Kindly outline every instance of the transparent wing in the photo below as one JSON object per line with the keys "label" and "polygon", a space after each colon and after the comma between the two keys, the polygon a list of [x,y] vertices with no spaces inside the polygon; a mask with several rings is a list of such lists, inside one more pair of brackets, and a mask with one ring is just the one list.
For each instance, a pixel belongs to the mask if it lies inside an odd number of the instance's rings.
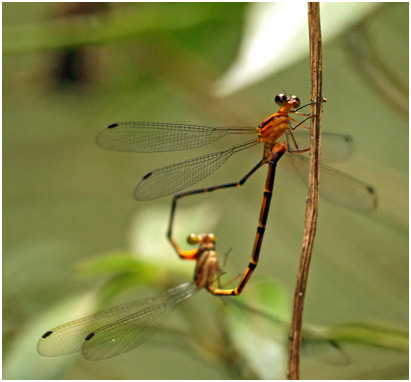
{"label": "transparent wing", "polygon": [[[335,169],[325,164],[321,164],[320,173],[320,195],[324,198],[347,207],[359,210],[370,211],[376,209],[377,205],[377,198],[376,193],[373,187],[358,179]],[[293,153],[287,156],[291,159],[295,169],[306,184],[308,184],[309,170],[309,156]]]}
{"label": "transparent wing", "polygon": [[98,134],[96,141],[100,147],[116,151],[131,152],[160,152],[181,150],[199,147],[210,143],[228,134],[257,134],[255,128],[214,127],[179,124],[148,122],[121,122],[110,125]]}
{"label": "transparent wing", "polygon": [[304,355],[314,357],[324,362],[338,366],[346,366],[350,364],[350,360],[348,356],[340,344],[336,341],[321,334],[316,332],[316,331],[303,328],[302,333],[302,350]]}
{"label": "transparent wing", "polygon": [[162,306],[167,303],[175,301],[179,302],[186,296],[190,296],[196,289],[195,284],[190,282],[169,290],[155,297],[121,305],[56,327],[46,332],[39,341],[37,347],[38,353],[44,356],[57,356],[69,354],[81,350],[88,335],[100,328],[134,314],[151,309],[156,306]]}
{"label": "transparent wing", "polygon": [[148,340],[163,324],[166,319],[178,304],[190,297],[198,290],[197,286],[193,283],[186,283],[170,290],[166,301],[161,304],[146,308],[102,327],[88,334],[83,344],[82,351],[84,358],[91,360],[100,360],[110,358],[131,350]]}
{"label": "transparent wing", "polygon": [[137,200],[152,200],[167,195],[176,193],[196,183],[213,172],[228,160],[233,153],[240,151],[260,143],[254,139],[239,145],[235,146],[227,150],[213,153],[191,159],[167,166],[153,171],[145,175],[137,186],[134,192],[134,198]]}
{"label": "transparent wing", "polygon": [[[324,161],[333,163],[344,162],[351,156],[353,147],[353,141],[351,136],[342,134],[324,132],[321,135],[322,142],[321,147],[321,157]],[[310,131],[301,129],[292,132],[293,135],[298,145],[298,149],[310,149]],[[293,151],[297,149],[294,144],[292,138],[287,135],[291,134],[286,130],[287,137],[287,141],[290,147],[291,151]]]}
{"label": "transparent wing", "polygon": [[[302,330],[302,345],[303,355],[312,357],[337,366],[347,366],[350,362],[348,356],[338,342],[321,334],[321,333],[314,330],[303,327]],[[254,332],[266,336],[267,328],[259,319],[260,318],[272,325],[277,326],[284,329],[284,333],[288,333],[290,328],[290,323],[275,316],[269,313],[250,306],[236,299],[227,300],[228,305],[238,308],[235,312],[242,315],[242,318],[248,322],[248,325],[252,325]]]}

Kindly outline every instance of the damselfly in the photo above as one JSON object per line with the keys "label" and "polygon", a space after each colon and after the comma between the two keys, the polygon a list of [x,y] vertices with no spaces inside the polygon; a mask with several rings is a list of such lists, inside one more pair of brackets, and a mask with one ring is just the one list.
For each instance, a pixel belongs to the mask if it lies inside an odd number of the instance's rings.
{"label": "damselfly", "polygon": [[[204,155],[170,165],[151,171],[144,176],[138,184],[134,192],[134,199],[139,200],[149,200],[179,192],[203,179],[222,165],[235,153],[254,146],[260,143],[264,144],[263,158],[259,162],[250,172],[234,185],[241,186],[256,171],[266,163],[270,152],[276,143],[285,136],[288,151],[298,172],[302,177],[306,177],[308,159],[299,154],[309,151],[310,131],[293,131],[298,127],[310,129],[303,123],[312,117],[308,114],[299,112],[302,108],[311,104],[300,107],[300,100],[295,96],[287,96],[281,93],[275,97],[275,101],[279,108],[278,112],[265,119],[257,128],[223,127],[214,127],[167,123],[147,122],[123,122],[111,124],[97,136],[97,144],[101,147],[115,151],[132,152],[164,152],[197,148],[215,141],[227,135],[257,135],[254,138],[225,150]],[[362,210],[371,210],[376,208],[376,196],[373,188],[360,180],[325,165],[321,165],[321,182],[328,186],[320,188],[320,192],[336,202],[350,207]],[[336,143],[344,146],[350,143],[346,136],[334,134],[329,135],[323,134],[323,147],[327,146],[328,136],[334,148]],[[290,114],[305,118],[300,122],[291,117]]]}
{"label": "damselfly", "polygon": [[129,351],[144,343],[156,332],[160,329],[166,319],[179,304],[194,295],[199,289],[204,288],[213,293],[220,290],[213,285],[220,282],[221,271],[215,249],[215,234],[203,234],[197,236],[198,249],[196,247],[194,257],[197,263],[194,274],[194,280],[175,287],[155,297],[126,304],[91,315],[56,327],[46,332],[39,341],[37,347],[38,353],[44,356],[57,356],[69,354],[80,350],[85,358],[91,360],[100,360],[110,358]]}

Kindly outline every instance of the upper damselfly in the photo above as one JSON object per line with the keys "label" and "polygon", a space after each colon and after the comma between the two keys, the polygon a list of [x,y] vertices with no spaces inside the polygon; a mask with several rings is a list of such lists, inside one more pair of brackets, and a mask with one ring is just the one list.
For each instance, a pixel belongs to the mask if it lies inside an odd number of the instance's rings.
{"label": "upper damselfly", "polygon": [[[228,135],[254,135],[254,138],[224,150],[204,155],[166,166],[149,172],[139,182],[134,192],[134,199],[139,200],[150,200],[179,192],[203,179],[220,167],[235,153],[263,143],[264,147],[263,158],[244,178],[242,185],[249,176],[266,163],[271,150],[284,136],[288,151],[299,174],[303,177],[308,177],[307,165],[308,160],[302,153],[309,151],[310,134],[309,127],[304,124],[311,116],[298,110],[311,104],[300,107],[299,97],[280,94],[275,97],[275,102],[280,107],[278,111],[266,119],[256,128],[224,127],[214,127],[167,123],[147,122],[123,122],[111,124],[97,136],[97,144],[101,147],[115,151],[144,153],[173,151],[197,148],[208,144]],[[320,188],[327,198],[346,206],[362,210],[371,210],[376,208],[377,201],[374,189],[362,181],[324,164],[321,167],[321,183],[335,185],[335,187]],[[331,156],[338,156],[334,149],[346,153],[351,142],[350,138],[344,135],[332,134],[323,134],[323,146],[326,150],[329,140]],[[303,119],[300,123],[290,115],[295,115]],[[297,127],[308,130],[294,131]]]}

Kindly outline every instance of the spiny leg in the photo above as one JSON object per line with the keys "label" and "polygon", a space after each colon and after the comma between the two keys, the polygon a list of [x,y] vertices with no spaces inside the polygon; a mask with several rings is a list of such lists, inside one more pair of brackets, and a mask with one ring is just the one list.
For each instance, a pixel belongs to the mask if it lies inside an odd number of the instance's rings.
{"label": "spiny leg", "polygon": [[310,106],[314,103],[312,102],[309,103],[299,107],[293,111],[291,112],[298,114],[295,112],[297,112],[302,109],[307,108],[305,107]]}
{"label": "spiny leg", "polygon": [[[310,130],[309,126],[304,125],[304,122],[313,117],[313,115],[310,115],[302,121],[300,122],[290,117],[289,116],[289,120],[296,123],[294,127],[289,124],[289,128],[286,132],[286,136],[288,151],[291,152],[303,153],[309,151],[309,149],[299,149],[298,144],[295,139],[293,132],[297,127],[301,126],[305,128]],[[293,142],[296,149],[295,150],[291,148],[289,141],[289,134],[291,137]],[[304,115],[302,114],[293,112],[295,114]]]}
{"label": "spiny leg", "polygon": [[311,115],[308,113],[302,113],[295,111],[291,111],[288,113],[290,113],[301,116],[309,117]]}
{"label": "spiny leg", "polygon": [[[298,115],[303,115],[308,117],[304,119],[304,120],[300,122],[290,117],[289,116],[289,120],[296,123],[296,125],[294,127],[290,126],[291,131],[292,130],[294,130],[298,127],[301,126],[309,130],[310,130],[310,127],[305,125],[304,122],[312,118],[315,115],[308,115],[308,116],[304,114],[300,114]],[[297,114],[299,113],[294,113]]]}
{"label": "spiny leg", "polygon": [[[307,152],[310,150],[309,148],[305,149],[299,149],[298,144],[295,139],[294,135],[292,131],[293,130],[290,125],[288,130],[286,130],[286,136],[287,148],[288,152],[293,153],[302,153]],[[296,149],[293,149],[290,144],[289,140],[289,136],[291,136],[293,142]]]}
{"label": "spiny leg", "polygon": [[173,227],[177,202],[180,198],[196,194],[200,194],[233,187],[239,187],[243,185],[253,173],[254,173],[268,161],[265,159],[263,159],[241,179],[237,182],[235,182],[199,189],[185,192],[174,195],[171,209],[168,232],[167,233],[167,237],[179,256],[184,259],[195,260],[198,249],[188,250],[182,250],[175,240],[172,235],[172,229]]}

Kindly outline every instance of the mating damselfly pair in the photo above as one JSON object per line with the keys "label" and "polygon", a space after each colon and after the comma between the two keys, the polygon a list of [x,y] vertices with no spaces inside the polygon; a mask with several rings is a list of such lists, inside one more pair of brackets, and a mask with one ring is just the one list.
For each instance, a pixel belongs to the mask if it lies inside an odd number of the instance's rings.
{"label": "mating damselfly pair", "polygon": [[[136,200],[149,200],[174,193],[167,236],[181,258],[195,261],[196,265],[192,282],[182,284],[156,297],[119,306],[57,327],[46,332],[37,344],[39,353],[46,356],[55,356],[81,351],[87,359],[96,360],[109,358],[128,351],[143,343],[160,328],[165,320],[177,305],[189,298],[198,290],[203,288],[215,295],[239,295],[257,266],[269,210],[277,163],[287,151],[298,173],[303,177],[308,177],[308,159],[304,155],[309,149],[310,130],[304,123],[312,116],[301,112],[300,102],[297,97],[280,94],[274,98],[280,110],[265,120],[256,128],[213,127],[177,124],[142,122],[127,122],[111,124],[97,136],[98,146],[116,151],[147,152],[159,152],[192,149],[208,144],[228,135],[240,135],[255,134],[254,138],[224,150],[190,159],[149,172],[141,180],[133,193]],[[220,279],[223,272],[218,261],[214,234],[189,235],[189,244],[198,245],[197,249],[186,251],[181,249],[172,235],[172,230],[177,202],[181,197],[224,189],[243,185],[252,174],[265,164],[269,165],[255,240],[250,262],[236,287],[228,289],[222,288]],[[322,189],[327,197],[343,205],[362,210],[371,210],[377,207],[374,189],[362,181],[322,164],[321,175]],[[239,181],[201,189],[177,193],[196,183],[216,170],[230,158],[232,154],[259,144],[264,143],[263,158]],[[351,139],[345,135],[333,134],[323,134],[323,155],[338,160],[345,160],[351,152]],[[293,118],[290,114],[305,118],[300,122]]]}

